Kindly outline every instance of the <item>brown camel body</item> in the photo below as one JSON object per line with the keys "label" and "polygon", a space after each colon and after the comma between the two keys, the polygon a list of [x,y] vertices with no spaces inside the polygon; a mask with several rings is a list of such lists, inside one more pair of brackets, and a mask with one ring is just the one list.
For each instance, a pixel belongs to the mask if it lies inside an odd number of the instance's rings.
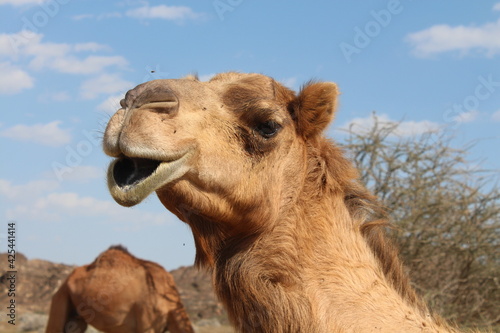
{"label": "brown camel body", "polygon": [[114,246],[99,255],[93,263],[76,268],[69,276],[54,295],[52,299],[46,333],[53,333],[72,332],[77,333],[84,332],[89,324],[103,332],[110,333],[162,333],[167,330],[173,333],[195,333],[186,312],[182,304],[172,276],[156,263],[139,259],[131,255],[127,250],[120,246]]}
{"label": "brown camel body", "polygon": [[127,93],[121,108],[109,121],[103,140],[105,153],[115,158],[108,171],[108,187],[116,201],[125,206],[134,206],[155,190],[163,205],[191,227],[196,245],[196,264],[213,269],[216,292],[227,308],[231,320],[239,332],[454,332],[448,325],[432,315],[413,290],[394,249],[383,237],[384,224],[377,202],[359,181],[357,171],[334,143],[324,137],[323,132],[333,118],[338,93],[334,83],[309,82],[297,95],[265,75],[231,73],[218,74],[208,82],[201,82],[193,76],[178,80],[156,80],[138,86]]}

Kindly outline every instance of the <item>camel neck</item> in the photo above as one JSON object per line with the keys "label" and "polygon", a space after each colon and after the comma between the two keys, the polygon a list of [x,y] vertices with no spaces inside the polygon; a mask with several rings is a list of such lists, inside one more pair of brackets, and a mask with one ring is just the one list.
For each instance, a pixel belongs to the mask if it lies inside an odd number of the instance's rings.
{"label": "camel neck", "polygon": [[[436,324],[424,306],[417,306],[417,301],[405,299],[404,295],[396,289],[385,273],[379,261],[360,231],[359,225],[351,217],[342,195],[338,194],[306,205],[296,205],[276,223],[272,231],[259,236],[248,251],[243,251],[215,266],[216,289],[219,296],[226,305],[230,316],[241,332],[361,332],[378,330],[386,332],[447,332]],[[288,318],[289,322],[283,322],[283,318]]]}

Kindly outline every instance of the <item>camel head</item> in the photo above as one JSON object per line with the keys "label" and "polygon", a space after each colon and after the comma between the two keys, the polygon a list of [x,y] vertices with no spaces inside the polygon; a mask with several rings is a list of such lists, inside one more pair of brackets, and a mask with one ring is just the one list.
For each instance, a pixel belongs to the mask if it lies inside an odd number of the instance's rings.
{"label": "camel head", "polygon": [[207,82],[201,82],[195,77],[167,80],[156,80],[144,83],[129,91],[121,102],[121,107],[109,121],[104,135],[103,144],[105,153],[114,158],[108,170],[108,186],[113,197],[120,205],[131,206],[138,204],[154,191],[166,208],[191,225],[201,218],[219,225],[228,237],[244,230],[257,230],[275,219],[296,196],[305,177],[307,146],[316,143],[333,117],[337,93],[336,84],[320,82],[308,83],[297,95],[271,78],[260,74],[243,74],[230,72],[217,75]]}

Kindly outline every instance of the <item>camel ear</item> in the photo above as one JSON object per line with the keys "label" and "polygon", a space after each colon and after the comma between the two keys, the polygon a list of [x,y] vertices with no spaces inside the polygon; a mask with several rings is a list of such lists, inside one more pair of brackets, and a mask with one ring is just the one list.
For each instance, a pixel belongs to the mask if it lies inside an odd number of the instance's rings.
{"label": "camel ear", "polygon": [[307,138],[320,134],[328,125],[332,121],[335,111],[338,92],[337,87],[334,83],[328,82],[310,82],[303,87],[291,106],[291,113],[296,123],[298,133]]}

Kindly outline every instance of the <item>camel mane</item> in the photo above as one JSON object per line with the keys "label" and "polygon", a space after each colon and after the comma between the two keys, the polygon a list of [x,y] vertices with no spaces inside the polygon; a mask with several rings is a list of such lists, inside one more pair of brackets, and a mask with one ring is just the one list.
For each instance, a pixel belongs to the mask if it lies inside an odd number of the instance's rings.
{"label": "camel mane", "polygon": [[424,312],[427,310],[425,303],[421,300],[411,286],[411,282],[400,258],[398,248],[387,238],[386,229],[394,227],[389,221],[387,209],[380,202],[360,181],[358,172],[345,156],[344,152],[329,139],[322,138],[313,146],[309,146],[316,158],[309,158],[310,163],[308,173],[308,183],[311,187],[310,192],[318,191],[342,191],[344,202],[352,219],[359,229],[370,249],[377,260],[386,278],[402,297],[404,299]]}

